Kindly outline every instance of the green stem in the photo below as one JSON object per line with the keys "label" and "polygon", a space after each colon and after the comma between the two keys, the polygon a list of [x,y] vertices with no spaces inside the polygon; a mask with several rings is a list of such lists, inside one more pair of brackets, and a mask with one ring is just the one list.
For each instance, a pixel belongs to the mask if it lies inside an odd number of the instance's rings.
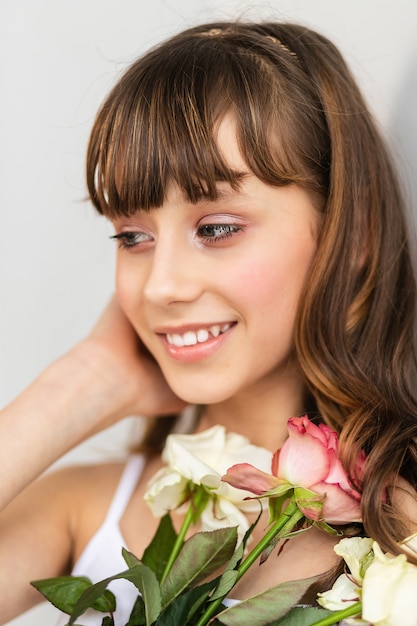
{"label": "green stem", "polygon": [[195,491],[192,496],[189,507],[182,524],[170,555],[161,578],[160,583],[162,585],[166,579],[185,541],[185,537],[191,524],[195,519],[197,510],[198,513],[202,504],[208,497],[206,491],[201,488]]}
{"label": "green stem", "polygon": [[347,608],[339,611],[334,612],[333,614],[314,623],[312,626],[330,626],[339,622],[346,618],[355,616],[360,614],[362,609],[362,603],[359,601]]}
{"label": "green stem", "polygon": [[287,507],[277,520],[272,525],[268,531],[256,546],[251,551],[238,567],[238,576],[235,584],[239,581],[246,572],[257,559],[262,554],[269,544],[275,537],[284,536],[292,530],[299,520],[303,518],[303,515],[295,503],[291,500]]}
{"label": "green stem", "polygon": [[[291,500],[287,507],[277,520],[272,525],[266,534],[241,563],[237,570],[238,574],[234,585],[238,582],[255,561],[259,558],[271,541],[276,537],[284,536],[293,529],[299,520],[304,517],[293,500]],[[213,616],[217,613],[218,609],[221,605],[224,598],[221,597],[209,604],[207,608],[196,624],[196,626],[205,626]]]}

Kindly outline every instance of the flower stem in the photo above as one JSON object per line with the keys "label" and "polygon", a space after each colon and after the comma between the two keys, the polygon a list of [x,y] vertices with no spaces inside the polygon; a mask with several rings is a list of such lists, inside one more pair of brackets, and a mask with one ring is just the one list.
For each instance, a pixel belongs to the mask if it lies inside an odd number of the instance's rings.
{"label": "flower stem", "polygon": [[180,529],[161,578],[160,584],[164,583],[184,543],[185,537],[192,522],[195,521],[196,515],[196,511],[199,512],[203,503],[207,498],[207,492],[203,489],[196,489],[191,498],[190,504]]}
{"label": "flower stem", "polygon": [[[263,552],[272,540],[276,537],[284,536],[293,529],[299,520],[303,518],[303,515],[293,500],[291,500],[287,507],[277,520],[272,525],[265,535],[241,563],[237,569],[238,574],[234,584],[236,584]],[[224,598],[219,598],[211,602],[196,624],[196,626],[205,626],[216,613],[221,605]]]}
{"label": "flower stem", "polygon": [[333,614],[314,623],[312,626],[330,626],[339,622],[346,618],[355,616],[360,614],[362,609],[362,603],[358,601],[345,609],[338,611],[334,612]]}
{"label": "flower stem", "polygon": [[272,525],[264,536],[241,563],[237,570],[238,572],[238,576],[236,581],[237,583],[251,566],[263,552],[275,537],[284,536],[292,530],[299,520],[303,518],[303,515],[295,503],[291,500],[287,507],[277,520]]}

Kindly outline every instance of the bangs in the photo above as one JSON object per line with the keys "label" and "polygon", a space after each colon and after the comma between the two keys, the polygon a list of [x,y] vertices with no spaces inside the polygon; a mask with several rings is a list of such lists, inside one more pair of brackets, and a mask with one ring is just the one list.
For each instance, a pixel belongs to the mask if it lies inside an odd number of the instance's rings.
{"label": "bangs", "polygon": [[279,186],[296,183],[322,191],[323,183],[316,180],[317,163],[308,167],[309,157],[305,146],[306,140],[297,115],[306,98],[292,86],[290,65],[294,65],[294,59],[267,38],[247,32],[245,42],[241,30],[243,25],[234,25],[236,31],[229,30],[217,38],[194,29],[176,37],[152,51],[131,66],[110,94],[100,110],[91,134],[87,157],[87,183],[91,199],[99,212],[111,218],[161,206],[171,185],[178,186],[190,202],[194,203],[203,198],[213,200],[217,199],[219,182],[226,182],[236,191],[244,174],[232,168],[217,146],[217,131],[222,120],[230,115],[235,124],[237,144],[250,171],[266,183]]}

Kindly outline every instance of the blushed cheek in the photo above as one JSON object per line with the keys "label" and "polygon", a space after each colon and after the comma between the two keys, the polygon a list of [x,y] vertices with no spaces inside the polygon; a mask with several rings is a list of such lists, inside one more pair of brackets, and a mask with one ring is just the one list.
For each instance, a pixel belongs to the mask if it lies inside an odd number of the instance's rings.
{"label": "blushed cheek", "polygon": [[130,273],[123,271],[119,268],[116,269],[115,285],[116,293],[118,301],[123,311],[131,323],[133,323],[132,317],[133,313],[136,308],[139,292],[135,289],[133,277],[130,276]]}
{"label": "blushed cheek", "polygon": [[276,254],[272,259],[270,256],[264,259],[249,263],[234,276],[229,278],[231,288],[243,305],[256,307],[256,314],[266,316],[279,312],[287,314],[292,321],[295,316],[308,273],[315,253],[315,245],[298,249],[293,248],[290,252],[283,252],[282,259],[277,261]]}

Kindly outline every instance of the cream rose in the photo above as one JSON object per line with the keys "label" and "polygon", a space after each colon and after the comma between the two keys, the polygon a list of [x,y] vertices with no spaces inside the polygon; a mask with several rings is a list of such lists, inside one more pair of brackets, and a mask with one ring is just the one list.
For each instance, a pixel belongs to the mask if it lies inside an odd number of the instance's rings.
{"label": "cream rose", "polygon": [[263,448],[252,445],[246,437],[233,433],[227,433],[224,427],[218,425],[200,433],[188,435],[169,434],[162,456],[166,464],[149,482],[145,498],[155,516],[159,517],[171,510],[178,508],[188,500],[192,485],[199,485],[206,488],[211,496],[207,505],[201,516],[202,531],[227,526],[238,526],[238,533],[241,540],[249,525],[244,512],[259,511],[259,502],[244,499],[251,493],[235,488],[221,481],[221,477],[231,465],[249,460],[265,471],[271,466],[272,453]]}
{"label": "cream rose", "polygon": [[366,537],[343,538],[334,548],[335,553],[344,559],[350,571],[351,577],[357,584],[361,584],[366,570],[373,558],[373,540]]}
{"label": "cream rose", "polygon": [[355,581],[345,574],[341,574],[336,580],[332,588],[325,592],[317,593],[317,602],[323,607],[332,611],[340,611],[358,602],[360,594],[360,588]]}
{"label": "cream rose", "polygon": [[[334,611],[340,611],[358,602],[361,596],[361,590],[363,578],[366,570],[373,558],[373,540],[368,538],[356,537],[351,538],[344,538],[334,547],[334,551],[344,559],[350,571],[350,575],[344,574],[340,575],[331,589],[325,592],[319,593],[317,599],[318,603],[325,608]],[[351,623],[365,623],[360,620],[352,620]]]}
{"label": "cream rose", "polygon": [[363,581],[362,596],[362,617],[377,626],[417,626],[417,567],[408,562],[405,555],[394,556],[383,553],[378,544],[374,541],[373,548],[375,558],[367,570]]}

